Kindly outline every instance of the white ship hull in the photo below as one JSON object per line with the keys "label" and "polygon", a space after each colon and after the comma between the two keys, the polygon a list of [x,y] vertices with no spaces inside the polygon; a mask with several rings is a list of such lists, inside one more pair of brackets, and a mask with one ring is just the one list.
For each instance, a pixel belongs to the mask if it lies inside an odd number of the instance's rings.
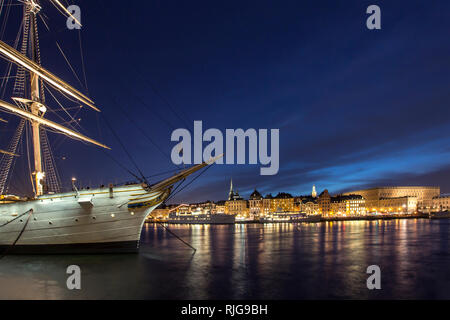
{"label": "white ship hull", "polygon": [[[131,185],[114,188],[111,196],[108,188],[80,191],[79,196],[74,192],[62,194],[42,196],[35,200],[5,204],[0,204],[0,227],[0,245],[0,249],[9,253],[67,253],[102,252],[134,252],[138,250],[140,235],[145,218],[167,197],[169,191],[148,192],[139,185]],[[132,198],[142,200],[134,201],[135,205],[130,205]]]}

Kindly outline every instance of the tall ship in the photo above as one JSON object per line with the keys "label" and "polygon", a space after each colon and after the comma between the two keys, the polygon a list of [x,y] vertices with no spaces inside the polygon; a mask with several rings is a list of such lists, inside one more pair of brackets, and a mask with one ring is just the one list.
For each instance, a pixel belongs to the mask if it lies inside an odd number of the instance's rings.
{"label": "tall ship", "polygon": [[[106,145],[82,134],[72,126],[52,120],[47,117],[51,111],[56,113],[56,108],[51,108],[46,102],[45,93],[59,93],[62,97],[98,112],[99,108],[88,96],[82,93],[42,66],[37,24],[42,9],[39,0],[20,0],[13,3],[23,6],[23,19],[14,44],[10,45],[0,40],[0,57],[7,62],[9,71],[3,80],[16,70],[12,95],[4,100],[0,100],[0,112],[19,118],[19,123],[7,147],[0,151],[0,253],[36,253],[41,254],[56,253],[138,252],[140,235],[145,218],[159,205],[167,199],[173,190],[173,186],[195,172],[213,163],[216,159],[181,170],[164,180],[151,184],[143,177],[140,182],[121,186],[109,186],[79,191],[74,183],[71,192],[61,192],[60,183],[51,151],[47,133],[59,134],[104,149],[110,149]],[[29,158],[29,181],[34,195],[26,197],[8,194],[8,182],[15,177],[11,169],[18,156],[19,142],[26,138]],[[44,2],[55,5],[66,16],[76,20],[58,0],[48,0]],[[69,108],[58,102],[58,109],[70,115]],[[2,90],[7,87],[2,81]]]}

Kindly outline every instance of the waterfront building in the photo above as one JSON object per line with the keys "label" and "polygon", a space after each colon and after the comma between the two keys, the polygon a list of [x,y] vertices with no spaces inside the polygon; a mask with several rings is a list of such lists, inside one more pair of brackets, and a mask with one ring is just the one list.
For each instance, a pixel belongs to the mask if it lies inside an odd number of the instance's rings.
{"label": "waterfront building", "polygon": [[153,210],[153,212],[147,217],[149,218],[164,219],[168,217],[170,210],[171,209],[167,206],[163,205]]}
{"label": "waterfront building", "polygon": [[308,215],[315,214],[319,213],[319,206],[317,202],[317,197],[313,197],[312,195],[307,195],[309,196],[300,196],[294,197],[294,211],[298,211],[302,213],[306,213]]}
{"label": "waterfront building", "polygon": [[335,197],[331,197],[330,200],[330,212],[327,213],[331,214],[338,214],[338,215],[342,214],[346,214],[346,202],[339,196]]}
{"label": "waterfront building", "polygon": [[191,211],[191,206],[188,204],[180,204],[175,210],[177,213],[182,214],[189,214]]}
{"label": "waterfront building", "polygon": [[293,211],[300,212],[301,212],[301,201],[299,197],[294,197],[294,201],[293,205],[294,207]]}
{"label": "waterfront building", "polygon": [[198,211],[196,212],[200,211],[203,213],[212,213],[216,210],[215,209],[216,204],[211,201],[207,201],[205,202],[204,202],[193,204],[190,205],[190,210],[191,212]]}
{"label": "waterfront building", "polygon": [[319,195],[318,200],[319,212],[322,214],[326,215],[330,213],[331,211],[331,197],[327,189],[326,189]]}
{"label": "waterfront building", "polygon": [[314,201],[310,201],[304,200],[303,202],[302,200],[302,205],[300,209],[302,209],[299,211],[306,213],[307,215],[318,214],[319,212],[319,206],[316,200]]}
{"label": "waterfront building", "polygon": [[226,201],[222,200],[221,201],[217,201],[215,204],[215,212],[213,213],[225,213],[226,211]]}
{"label": "waterfront building", "polygon": [[443,194],[432,198],[431,212],[436,212],[449,211],[450,209],[450,194]]}
{"label": "waterfront building", "polygon": [[189,209],[189,205],[187,204],[180,204],[182,205],[174,204],[162,204],[157,208],[153,210],[151,214],[147,216],[147,219],[154,219],[152,218],[160,219],[164,220],[168,218],[170,212],[176,212],[179,207],[183,207]]}
{"label": "waterfront building", "polygon": [[372,212],[375,210],[382,213],[395,213],[393,212],[402,213],[409,213],[411,214],[417,212],[417,205],[418,201],[417,197],[404,196],[404,197],[381,198],[378,202],[378,208],[369,208]]}
{"label": "waterfront building", "polygon": [[248,218],[249,217],[249,213],[247,200],[245,200],[240,196],[238,192],[233,189],[232,179],[231,181],[230,186],[229,196],[228,199],[225,203],[225,213],[227,214],[231,214],[239,216]]}
{"label": "waterfront building", "polygon": [[266,195],[262,201],[262,214],[265,216],[269,215],[271,213],[272,203],[273,196],[270,193]]}
{"label": "waterfront building", "polygon": [[228,214],[232,214],[244,217],[248,217],[249,216],[249,212],[248,208],[247,201],[242,198],[236,200],[226,201],[225,209],[225,213]]}
{"label": "waterfront building", "polygon": [[[372,211],[382,211],[378,209],[387,207],[387,199],[391,198],[414,197],[418,200],[410,199],[410,203],[416,201],[416,208],[412,209],[407,201],[404,203],[408,208],[408,212],[414,211],[418,209],[421,211],[429,210],[432,205],[432,199],[440,194],[440,187],[434,186],[395,186],[393,187],[378,187],[354,191],[346,193],[343,195],[356,194],[361,195],[366,201],[366,207]],[[380,202],[381,198],[384,201]],[[397,205],[399,200],[392,200],[397,201]],[[390,206],[393,208],[396,206]]]}
{"label": "waterfront building", "polygon": [[366,214],[367,210],[366,209],[365,200],[362,196],[358,195],[338,195],[330,198],[331,205],[331,209],[329,214],[348,215],[362,215]]}
{"label": "waterfront building", "polygon": [[260,216],[262,214],[263,204],[263,198],[261,194],[255,189],[253,193],[250,195],[249,202],[249,211],[250,215],[256,216]]}
{"label": "waterfront building", "polygon": [[367,213],[366,202],[364,198],[362,196],[358,195],[350,195],[344,200],[346,207],[346,213],[352,215],[364,215]]}
{"label": "waterfront building", "polygon": [[291,194],[282,192],[281,192],[271,199],[270,200],[270,211],[271,213],[278,212],[290,212],[294,211],[294,198]]}

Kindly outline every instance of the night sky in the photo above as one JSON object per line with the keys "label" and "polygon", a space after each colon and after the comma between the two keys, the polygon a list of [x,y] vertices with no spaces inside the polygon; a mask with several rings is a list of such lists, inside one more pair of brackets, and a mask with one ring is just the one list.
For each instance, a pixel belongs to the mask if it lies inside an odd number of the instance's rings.
{"label": "night sky", "polygon": [[[91,97],[102,110],[101,115],[85,108],[80,112],[82,132],[112,147],[111,155],[132,170],[137,171],[106,124],[111,124],[144,174],[149,175],[176,168],[167,157],[175,143],[170,141],[171,132],[176,128],[192,129],[194,120],[202,120],[204,128],[280,129],[280,170],[276,176],[259,176],[260,165],[215,165],[175,198],[174,202],[226,199],[230,177],[241,195],[248,197],[255,187],[263,194],[284,191],[297,195],[310,193],[313,183],[319,192],[326,188],[332,193],[379,185],[441,185],[441,192],[450,192],[450,36],[450,4],[448,0],[418,1],[210,1],[114,1],[94,0],[72,1],[81,7],[83,27],[81,31],[88,89],[78,83],[54,44],[57,38],[84,84],[77,31],[65,29],[65,19],[47,1],[41,0],[52,31],[48,33],[39,21],[43,65]],[[67,186],[71,177],[76,176],[80,184],[95,186],[134,179],[99,149],[49,133],[63,182]],[[380,5],[382,14],[382,30],[366,29],[366,7],[372,4]],[[1,125],[0,148],[5,149],[14,126],[13,117],[1,116],[12,120],[8,125]],[[2,40],[13,40],[19,24],[12,19]]]}

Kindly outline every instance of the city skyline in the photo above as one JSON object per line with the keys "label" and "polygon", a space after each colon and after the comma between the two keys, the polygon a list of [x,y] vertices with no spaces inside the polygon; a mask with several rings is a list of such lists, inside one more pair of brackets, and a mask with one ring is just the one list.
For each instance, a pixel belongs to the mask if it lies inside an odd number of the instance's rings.
{"label": "city skyline", "polygon": [[[41,29],[40,39],[45,52],[44,65],[93,98],[102,109],[102,114],[88,120],[86,111],[80,112],[82,129],[90,136],[112,147],[111,155],[130,168],[134,167],[105,122],[114,127],[141,170],[148,176],[176,168],[166,156],[171,150],[170,134],[176,127],[192,130],[193,120],[202,120],[207,128],[280,128],[280,171],[275,177],[259,176],[259,165],[215,165],[205,174],[172,199],[177,202],[221,199],[231,176],[246,197],[256,188],[264,193],[280,190],[291,193],[307,193],[313,183],[320,190],[326,188],[333,193],[380,185],[440,185],[443,192],[450,192],[450,167],[447,162],[449,128],[448,89],[450,64],[447,58],[450,53],[446,32],[450,23],[441,13],[450,11],[450,4],[412,1],[406,7],[399,3],[383,3],[383,29],[368,31],[365,25],[367,4],[349,0],[345,5],[329,1],[303,3],[288,1],[281,4],[263,1],[256,6],[240,3],[183,5],[171,3],[129,3],[126,7],[114,2],[107,5],[87,1],[75,1],[81,8],[83,23],[81,33],[89,91],[77,83],[54,44],[55,33],[62,33],[59,42],[77,70],[81,70],[78,31],[65,30],[65,20],[52,8],[48,8],[53,28],[49,33]],[[78,143],[68,144],[64,138],[50,134],[50,139],[56,146],[54,151],[64,186],[69,187],[73,176],[83,187],[133,180],[131,176],[100,150]],[[16,124],[13,119],[0,127],[1,150],[6,146]],[[14,39],[16,27],[7,25],[5,39]],[[143,129],[157,143],[158,149],[139,130]],[[16,191],[29,178],[14,181]],[[116,19],[117,12],[135,19]],[[17,167],[26,166],[26,157],[21,157]],[[22,14],[16,7],[11,14]],[[422,25],[423,16],[430,22]],[[111,82],[117,73],[122,77]]]}
{"label": "city skyline", "polygon": [[[335,192],[330,192],[328,188],[319,189],[314,183],[311,187],[310,192],[300,193],[295,193],[287,192],[284,190],[279,190],[271,192],[262,192],[256,187],[249,193],[247,192],[243,193],[239,191],[232,179],[230,179],[228,192],[226,192],[227,195],[219,199],[214,200],[212,199],[205,199],[198,201],[184,202],[188,204],[198,204],[210,202],[216,203],[228,201],[234,198],[233,195],[242,200],[250,200],[255,192],[261,195],[262,198],[268,198],[288,195],[293,198],[306,197],[318,198],[322,193],[327,192],[332,196],[336,197],[350,195],[361,195],[361,192],[367,193],[367,191],[383,189],[411,189],[418,188],[439,190],[438,192],[439,196],[443,196],[447,197],[450,193],[442,192],[440,186],[432,185],[395,185],[375,186],[361,189],[353,188],[345,191]],[[181,203],[169,202],[168,205],[177,205]]]}
{"label": "city skyline", "polygon": [[[180,203],[184,202],[189,203],[202,203],[207,201],[211,201],[215,202],[219,201],[223,201],[227,199],[230,184],[230,180],[232,180],[236,190],[244,199],[248,199],[255,190],[261,193],[263,197],[270,194],[274,196],[280,193],[288,193],[294,196],[310,196],[313,192],[313,188],[315,188],[317,196],[324,191],[327,190],[332,194],[337,195],[348,194],[358,190],[375,188],[396,187],[415,187],[420,185],[416,183],[404,184],[401,185],[394,182],[387,184],[382,184],[364,185],[360,188],[358,185],[354,186],[350,186],[344,189],[337,189],[337,192],[326,186],[319,186],[313,183],[308,187],[311,189],[304,191],[293,191],[285,189],[275,189],[253,186],[242,188],[235,178],[231,178],[220,183],[221,186],[226,185],[225,189],[223,190],[222,195],[216,198],[194,198],[196,199],[191,201],[182,197],[177,197],[182,201],[169,201],[169,204]],[[440,188],[441,194],[445,194],[449,193],[439,185],[427,184],[422,184],[419,186],[428,187],[436,187]]]}
{"label": "city skyline", "polygon": [[450,194],[442,194],[439,186],[404,186],[378,187],[359,190],[353,190],[346,193],[330,194],[326,188],[318,194],[314,184],[311,189],[311,193],[302,195],[286,193],[281,191],[276,194],[270,194],[263,195],[256,188],[248,198],[243,198],[235,188],[231,179],[227,200],[206,201],[195,203],[179,203],[160,206],[150,218],[165,220],[176,224],[181,220],[189,221],[199,219],[200,215],[204,217],[219,215],[232,216],[239,220],[265,222],[276,221],[281,222],[292,219],[302,219],[306,217],[310,219],[326,221],[328,219],[360,219],[401,218],[410,217],[421,218],[425,217],[432,218],[440,216],[447,216],[450,208]]}

